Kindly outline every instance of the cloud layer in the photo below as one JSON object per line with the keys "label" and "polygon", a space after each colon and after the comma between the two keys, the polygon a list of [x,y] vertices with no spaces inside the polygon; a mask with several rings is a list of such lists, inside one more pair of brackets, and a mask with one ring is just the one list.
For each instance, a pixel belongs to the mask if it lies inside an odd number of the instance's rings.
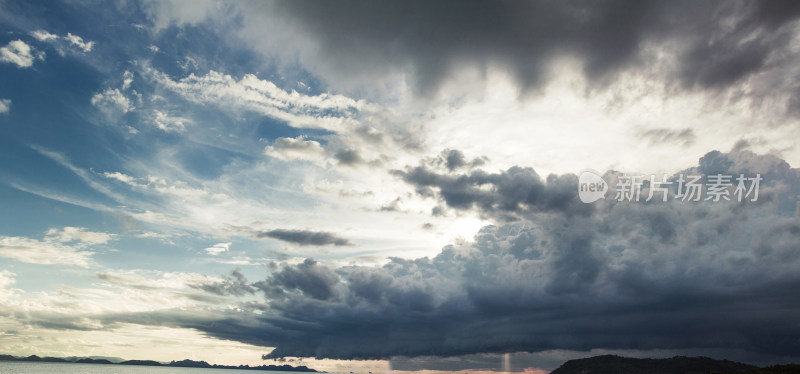
{"label": "cloud layer", "polygon": [[[251,337],[278,347],[266,357],[305,356],[332,358],[378,358],[425,355],[449,356],[480,352],[539,351],[553,349],[586,350],[600,347],[608,349],[647,349],[726,348],[789,356],[800,355],[792,311],[800,307],[800,299],[791,291],[800,284],[794,250],[800,243],[800,226],[793,210],[781,212],[785,199],[794,199],[800,191],[800,172],[776,157],[755,155],[747,151],[728,154],[710,152],[691,173],[762,173],[766,180],[757,203],[631,203],[603,202],[575,215],[577,185],[573,176],[551,177],[548,184],[534,178],[521,179],[515,190],[526,194],[511,194],[495,204],[474,204],[475,199],[453,201],[444,188],[434,195],[450,207],[475,209],[494,214],[497,210],[519,212],[497,207],[528,206],[519,222],[482,228],[474,242],[446,247],[437,257],[408,260],[395,258],[381,268],[359,267],[327,268],[310,260],[298,265],[284,267],[265,282],[282,291],[264,288],[275,316],[259,317],[261,327]],[[546,193],[551,183],[573,193],[560,204],[547,204]],[[506,187],[498,181],[487,190],[496,192]],[[490,192],[477,201],[494,201]]]}
{"label": "cloud layer", "polygon": [[[140,313],[120,313],[82,316],[106,327],[121,323],[153,324],[197,329],[214,337],[276,348],[264,358],[291,356],[346,359],[372,359],[399,356],[452,356],[476,353],[606,349],[728,349],[777,356],[800,356],[794,312],[800,307],[800,300],[794,291],[799,285],[797,248],[800,243],[800,228],[793,205],[800,190],[800,172],[775,156],[759,156],[748,151],[712,152],[703,157],[697,165],[682,173],[760,173],[764,179],[757,202],[685,202],[678,200],[638,202],[599,201],[588,209],[578,209],[577,180],[571,175],[539,179],[527,168],[492,174],[476,169],[444,170],[446,183],[428,183],[425,195],[448,207],[502,217],[513,214],[515,222],[483,227],[473,241],[447,246],[434,258],[392,259],[382,267],[358,266],[330,267],[311,259],[295,264],[275,265],[267,278],[253,283],[237,270],[222,279],[196,282],[189,286],[217,296],[264,294],[266,303],[242,303],[236,311],[208,310],[201,313],[167,309]],[[323,234],[298,231],[274,231],[270,235],[298,243],[335,244],[337,239]],[[457,180],[470,198],[453,200],[448,191]],[[413,185],[421,184],[403,171],[399,175]],[[503,193],[512,179],[515,193]]]}
{"label": "cloud layer", "polygon": [[434,91],[460,68],[471,67],[482,69],[493,66],[509,71],[523,89],[534,89],[548,78],[548,65],[559,57],[576,57],[581,61],[587,77],[601,86],[623,69],[657,67],[662,78],[676,80],[685,87],[716,88],[736,83],[767,67],[772,69],[789,67],[791,59],[782,53],[791,43],[792,23],[800,14],[800,6],[790,1],[759,3],[637,1],[580,2],[524,2],[504,1],[488,3],[470,1],[381,3],[365,6],[358,0],[323,5],[312,1],[279,1],[273,10],[300,25],[300,33],[307,33],[320,51],[319,65],[327,65],[346,76],[361,74],[385,74],[395,70],[410,71],[418,92],[426,94]]}
{"label": "cloud layer", "polygon": [[327,245],[342,246],[351,245],[351,243],[346,239],[339,237],[334,234],[326,232],[321,232],[306,230],[297,230],[275,229],[274,230],[264,231],[256,233],[256,237],[261,238],[270,238],[300,245],[313,245],[320,246]]}
{"label": "cloud layer", "polygon": [[23,262],[35,264],[55,264],[74,265],[86,267],[91,263],[91,257],[94,253],[90,247],[105,244],[114,239],[114,235],[96,232],[90,232],[83,228],[73,227],[65,227],[61,229],[49,229],[42,240],[20,236],[0,236],[0,257],[10,258]]}

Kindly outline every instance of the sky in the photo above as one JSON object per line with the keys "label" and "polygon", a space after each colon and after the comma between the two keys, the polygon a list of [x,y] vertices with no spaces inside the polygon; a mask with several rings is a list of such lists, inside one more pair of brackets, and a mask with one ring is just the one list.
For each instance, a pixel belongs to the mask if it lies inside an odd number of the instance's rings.
{"label": "sky", "polygon": [[[188,358],[222,364],[301,364],[333,372],[548,372],[569,359],[609,353],[635,357],[708,356],[760,364],[800,361],[800,252],[799,217],[800,165],[800,5],[791,1],[392,1],[79,1],[33,2],[0,0],[0,352],[17,355],[97,356],[168,361]],[[579,197],[579,175],[587,169],[616,184],[630,175],[658,175],[671,182],[662,198],[621,201],[610,190],[604,199],[586,204]],[[757,198],[690,201],[678,198],[680,176],[761,178]],[[660,191],[653,181],[641,186],[644,195]]]}

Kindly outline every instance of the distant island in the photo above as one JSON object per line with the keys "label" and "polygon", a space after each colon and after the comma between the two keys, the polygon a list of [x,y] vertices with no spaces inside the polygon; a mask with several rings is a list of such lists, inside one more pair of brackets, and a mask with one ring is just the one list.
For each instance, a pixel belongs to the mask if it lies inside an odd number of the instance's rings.
{"label": "distant island", "polygon": [[[693,357],[677,356],[670,358],[659,359],[631,358],[613,355],[603,355],[589,358],[569,360],[549,374],[800,374],[800,365],[796,364],[776,365],[761,368],[751,365],[728,360],[721,360],[704,357]],[[0,354],[0,361],[72,363],[153,366],[206,368],[303,372],[312,372],[325,373],[303,366],[279,365],[265,365],[255,366],[241,365],[237,366],[227,365],[212,365],[204,361],[185,360],[166,363],[149,360],[131,360],[115,362],[105,358],[73,357],[68,358],[42,357],[34,355],[26,357],[17,357],[5,354]]]}
{"label": "distant island", "polygon": [[257,366],[241,365],[237,366],[229,365],[212,365],[204,361],[196,361],[187,359],[180,361],[173,361],[169,363],[163,363],[151,360],[130,360],[118,362],[113,362],[107,359],[84,358],[74,357],[69,359],[53,357],[41,357],[34,355],[26,357],[20,357],[4,354],[0,354],[0,361],[31,362],[81,363],[86,364],[128,365],[147,366],[186,367],[200,368],[223,369],[258,370],[271,371],[310,372],[319,372],[317,370],[303,366],[279,365],[263,365]]}
{"label": "distant island", "polygon": [[800,365],[794,364],[772,366],[761,368],[755,366],[728,360],[719,360],[706,357],[691,357],[679,356],[662,359],[646,359],[630,358],[613,355],[603,355],[584,359],[569,360],[549,374],[707,374],[711,373],[718,374],[800,374]]}

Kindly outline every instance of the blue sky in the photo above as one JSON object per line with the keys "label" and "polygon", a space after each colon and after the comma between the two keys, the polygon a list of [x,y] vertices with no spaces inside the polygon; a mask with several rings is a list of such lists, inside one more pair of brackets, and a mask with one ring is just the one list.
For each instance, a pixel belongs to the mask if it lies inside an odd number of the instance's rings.
{"label": "blue sky", "polygon": [[[190,358],[228,364],[272,362],[282,356],[329,371],[422,370],[499,370],[502,353],[513,353],[510,371],[551,370],[565,359],[609,352],[640,356],[702,354],[761,363],[795,360],[800,354],[796,326],[786,327],[800,303],[789,292],[797,280],[796,196],[800,191],[796,138],[800,101],[797,91],[798,13],[791,5],[623,3],[563,6],[543,2],[432,6],[413,1],[372,6],[360,3],[180,1],[52,2],[0,1],[0,296],[0,352],[23,355],[91,355],[166,360]],[[577,201],[576,174],[585,169],[621,173],[762,173],[765,177],[762,203],[743,206],[699,204],[627,205],[604,200],[588,207]],[[723,323],[680,336],[651,327],[710,323],[714,312],[731,314]],[[753,305],[771,306],[749,326],[740,320]],[[586,320],[618,323],[619,332],[599,331]],[[726,310],[705,306],[712,294]],[[665,317],[651,311],[665,305],[674,312]],[[584,312],[592,304],[602,310],[596,315]],[[551,308],[566,308],[562,316],[550,315]],[[655,289],[650,295],[635,284]]]}

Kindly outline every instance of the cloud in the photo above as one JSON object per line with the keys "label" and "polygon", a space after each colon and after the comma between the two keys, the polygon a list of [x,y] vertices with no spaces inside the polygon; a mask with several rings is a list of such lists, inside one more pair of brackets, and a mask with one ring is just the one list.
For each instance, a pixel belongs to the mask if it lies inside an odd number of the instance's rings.
{"label": "cloud", "polygon": [[[692,350],[715,349],[778,356],[800,357],[794,313],[800,302],[794,291],[799,284],[797,247],[800,243],[800,226],[793,210],[800,187],[800,172],[778,158],[742,151],[730,153],[711,152],[685,173],[760,173],[764,178],[758,202],[689,203],[678,200],[643,202],[599,201],[585,214],[575,214],[571,203],[554,204],[550,209],[529,209],[516,222],[486,226],[471,241],[445,246],[436,257],[411,259],[392,258],[382,267],[359,266],[331,267],[310,259],[295,265],[284,265],[264,280],[250,284],[233,275],[229,283],[256,288],[266,296],[270,307],[251,313],[225,313],[214,316],[161,316],[171,325],[196,328],[212,336],[277,348],[265,358],[291,356],[348,359],[371,359],[398,356],[457,356],[476,353],[537,352],[552,350]],[[540,191],[550,189],[524,168],[516,167],[523,176],[519,191]],[[517,173],[505,172],[488,179],[500,187],[503,179]],[[568,199],[578,200],[575,185]],[[573,180],[572,176],[557,176],[556,180]]]}
{"label": "cloud", "polygon": [[63,47],[67,43],[79,49],[85,53],[91,52],[95,44],[95,41],[86,41],[81,37],[68,32],[66,36],[60,36],[51,33],[45,30],[39,29],[41,30],[35,30],[29,34],[41,42],[47,42],[53,44],[62,55],[65,53]]}
{"label": "cloud", "polygon": [[190,284],[187,286],[202,290],[220,296],[226,296],[230,295],[235,296],[243,296],[247,294],[255,294],[255,289],[250,284],[246,278],[239,269],[236,269],[231,272],[230,276],[226,276],[222,281],[208,281],[200,283]]}
{"label": "cloud", "polygon": [[31,46],[20,40],[10,41],[5,47],[0,48],[0,62],[4,62],[16,64],[18,67],[23,68],[31,67],[36,59],[44,60],[44,53],[37,53]]}
{"label": "cloud", "polygon": [[286,266],[280,271],[275,274],[267,281],[259,282],[253,285],[272,298],[279,298],[285,295],[287,291],[299,291],[304,295],[313,299],[322,300],[326,300],[332,297],[334,292],[334,287],[339,281],[339,277],[332,271],[326,267],[320,265],[312,259],[306,259],[305,261],[295,266]]}
{"label": "cloud", "polygon": [[201,0],[197,1],[189,0],[153,1],[148,0],[144,2],[144,9],[153,21],[155,30],[158,31],[168,27],[171,23],[192,24],[196,24],[204,21],[212,14],[217,13],[223,10],[224,5],[218,2],[210,0]]}
{"label": "cloud", "polygon": [[257,232],[256,237],[261,238],[270,238],[279,240],[304,246],[310,245],[319,246],[329,245],[340,246],[346,246],[353,245],[348,240],[340,237],[332,233],[319,231],[297,230],[276,229],[274,230]]}
{"label": "cloud", "polygon": [[48,32],[45,30],[37,30],[32,32],[31,33],[31,37],[32,36],[38,40],[44,42],[53,40],[57,40],[59,37],[58,35],[52,34]]}
{"label": "cloud", "polygon": [[225,279],[195,273],[165,272],[146,270],[111,270],[95,274],[97,278],[117,286],[125,288],[130,288],[142,291],[173,291],[190,288],[194,288],[191,285],[220,282]]}
{"label": "cloud", "polygon": [[60,229],[51,228],[46,233],[46,240],[55,241],[66,243],[71,242],[76,242],[82,245],[92,245],[105,244],[114,239],[116,235],[105,233],[87,231],[87,229],[78,227],[64,227]]}
{"label": "cloud", "polygon": [[[800,14],[800,7],[790,2],[777,2],[773,4],[750,4],[735,6],[720,3],[694,7],[687,7],[678,11],[688,17],[684,20],[676,20],[675,24],[664,24],[660,27],[670,27],[683,26],[677,29],[685,39],[686,45],[681,55],[679,76],[686,84],[707,87],[723,86],[747,77],[765,67],[768,62],[780,65],[786,63],[775,53],[790,43],[792,30],[789,26]],[[696,15],[692,17],[689,12],[697,12],[715,15],[716,23],[701,23]]]}
{"label": "cloud", "polygon": [[683,146],[685,147],[693,144],[696,138],[694,131],[690,128],[675,130],[664,128],[658,128],[654,129],[642,130],[638,133],[640,137],[649,141],[651,145],[664,145],[670,143]]}
{"label": "cloud", "polygon": [[311,161],[319,163],[323,163],[325,159],[325,151],[319,142],[312,140],[307,140],[302,136],[294,138],[281,137],[274,140],[273,145],[265,147],[265,152],[268,156],[278,158],[284,160],[302,160]]}
{"label": "cloud", "polygon": [[118,172],[105,172],[104,171],[103,176],[107,178],[116,180],[122,182],[126,184],[132,184],[135,182],[135,178],[131,176]]}
{"label": "cloud", "polygon": [[16,292],[10,288],[15,282],[15,278],[16,274],[11,272],[7,270],[0,270],[0,296],[7,298],[13,295]]}
{"label": "cloud", "polygon": [[10,258],[23,262],[37,264],[56,264],[73,265],[85,267],[89,266],[93,252],[89,247],[104,244],[115,238],[111,234],[87,231],[85,228],[69,227],[59,229],[51,229],[47,231],[43,240],[17,236],[0,236],[0,257]]}
{"label": "cloud", "polygon": [[239,79],[212,70],[202,76],[191,75],[175,81],[167,75],[148,67],[144,72],[152,81],[194,103],[218,106],[227,110],[239,111],[243,110],[257,113],[279,119],[294,127],[306,127],[340,131],[356,126],[358,122],[354,117],[360,110],[370,107],[366,102],[355,100],[342,95],[324,94],[313,96],[306,95],[293,91],[288,92],[279,88],[272,82],[260,79],[254,75],[248,74]]}
{"label": "cloud", "polygon": [[[484,216],[507,220],[516,220],[535,213],[553,211],[577,214],[589,214],[593,207],[576,201],[577,179],[574,175],[555,176],[550,174],[545,181],[531,168],[515,166],[498,173],[488,173],[479,169],[469,171],[465,174],[439,173],[423,165],[392,172],[414,187],[420,196],[434,196],[444,202],[448,207],[460,210],[468,210],[475,209]],[[451,161],[448,167],[455,165]]]}
{"label": "cloud", "polygon": [[84,52],[90,52],[93,48],[96,42],[92,41],[84,42],[83,38],[79,36],[71,34],[72,33],[68,33],[64,38],[68,41],[73,45],[78,47]]}
{"label": "cloud", "polygon": [[113,110],[125,113],[129,112],[135,109],[135,107],[129,98],[124,95],[119,89],[108,89],[100,93],[97,93],[91,97],[91,101],[92,105],[108,110]]}
{"label": "cloud", "polygon": [[[647,0],[638,2],[610,1],[589,4],[579,1],[496,2],[480,4],[474,2],[446,1],[444,5],[417,0],[394,4],[374,4],[366,8],[359,0],[330,4],[292,0],[263,4],[241,4],[240,13],[244,26],[240,34],[270,57],[279,56],[290,62],[299,56],[302,63],[332,85],[359,92],[367,91],[382,92],[389,85],[405,84],[413,88],[415,97],[428,97],[444,91],[450,82],[459,87],[480,82],[490,72],[500,71],[514,81],[521,93],[541,92],[552,78],[560,78],[553,70],[567,64],[577,64],[591,93],[599,92],[622,74],[630,73],[673,92],[684,90],[718,92],[729,89],[752,88],[737,97],[758,102],[762,96],[792,96],[797,83],[796,44],[798,33],[794,23],[800,14],[799,6],[789,1],[780,1],[773,4]],[[467,82],[464,77],[476,78],[477,82]]]}
{"label": "cloud", "polygon": [[123,81],[122,90],[125,90],[129,89],[134,79],[134,74],[130,71],[126,70],[123,74]]}
{"label": "cloud", "polygon": [[10,109],[11,105],[11,100],[9,99],[0,99],[0,114],[8,113]]}
{"label": "cloud", "polygon": [[152,123],[160,130],[167,132],[180,132],[185,130],[187,124],[191,124],[193,121],[189,119],[183,117],[177,116],[173,116],[169,114],[159,110],[155,110],[152,114],[151,119]]}
{"label": "cloud", "polygon": [[214,255],[215,256],[229,251],[229,248],[232,243],[231,242],[227,242],[225,243],[217,243],[211,247],[203,249],[210,255]]}
{"label": "cloud", "polygon": [[352,166],[364,163],[363,159],[357,151],[352,149],[346,149],[338,152],[334,154],[334,158],[337,160],[340,165]]}
{"label": "cloud", "polygon": [[641,36],[639,29],[653,7],[650,3],[637,3],[635,7],[627,3],[613,2],[580,7],[573,3],[527,2],[503,2],[488,4],[453,2],[444,7],[419,1],[363,7],[356,0],[336,5],[286,1],[278,3],[271,11],[294,22],[329,61],[316,62],[331,65],[335,70],[348,75],[360,70],[368,74],[385,73],[394,68],[412,72],[414,84],[422,94],[435,91],[451,70],[467,65],[483,66],[495,64],[508,69],[525,86],[537,85],[543,78],[546,64],[557,54],[572,53],[585,58],[588,71],[599,74],[612,71],[635,57]]}
{"label": "cloud", "polygon": [[445,169],[450,172],[466,167],[469,168],[475,168],[484,165],[488,160],[486,156],[474,158],[469,162],[462,151],[454,149],[444,149],[440,154],[435,157],[423,160],[423,164],[432,167]]}

